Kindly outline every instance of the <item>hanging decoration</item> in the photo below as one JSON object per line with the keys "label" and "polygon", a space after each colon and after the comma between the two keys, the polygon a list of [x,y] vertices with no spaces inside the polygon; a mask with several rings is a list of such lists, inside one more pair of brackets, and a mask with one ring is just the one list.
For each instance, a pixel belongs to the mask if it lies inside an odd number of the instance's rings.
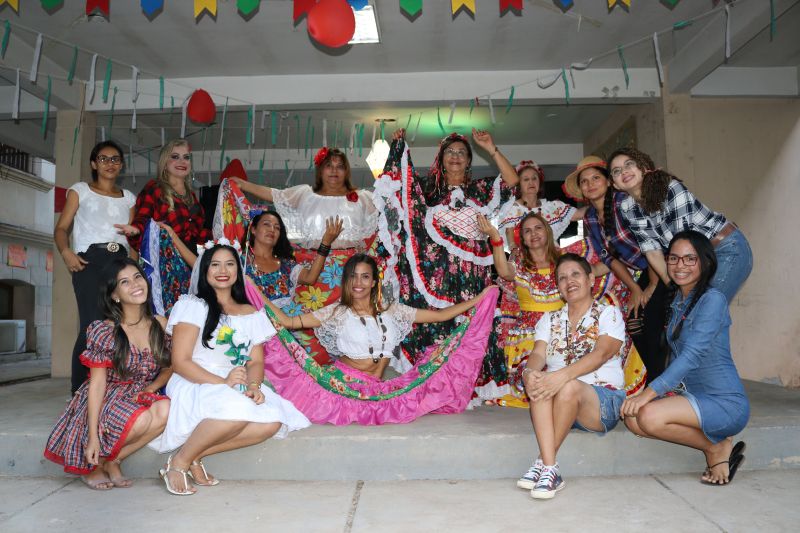
{"label": "hanging decoration", "polygon": [[404,12],[411,17],[416,17],[421,13],[422,9],[422,0],[400,0],[400,9]]}
{"label": "hanging decoration", "polygon": [[776,28],[777,21],[776,23],[775,7],[774,0],[770,0],[770,42],[774,39],[776,33],[777,27]]}
{"label": "hanging decoration", "polygon": [[475,98],[470,100],[469,111],[469,117],[471,118],[475,106],[477,101],[477,98]]}
{"label": "hanging decoration", "polygon": [[522,11],[523,7],[523,0],[499,0],[499,9],[501,16],[507,11],[512,8],[517,11]]}
{"label": "hanging decoration", "polygon": [[251,15],[259,6],[261,0],[237,0],[237,9],[243,16],[247,17]]}
{"label": "hanging decoration", "polygon": [[729,59],[731,55],[731,15],[730,6],[726,4],[724,7],[725,11],[725,60]]}
{"label": "hanging decoration", "polygon": [[113,126],[115,107],[116,97],[118,90],[117,86],[114,86],[113,91],[112,98],[112,102],[110,111],[109,122],[109,130],[113,130]]}
{"label": "hanging decoration", "polygon": [[515,92],[515,87],[512,85],[510,89],[510,93],[508,99],[505,112],[507,114],[509,113],[513,105],[514,94]]}
{"label": "hanging decoration", "polygon": [[18,15],[19,13],[19,0],[0,0],[0,7],[4,4],[8,4]]}
{"label": "hanging decoration", "polygon": [[630,8],[631,0],[608,0],[608,10],[610,11],[613,9],[618,5],[623,5],[624,9],[628,10]]}
{"label": "hanging decoration", "polygon": [[220,138],[219,145],[224,146],[225,129],[227,120],[227,115],[229,99],[227,96],[223,109],[222,118],[220,126]]}
{"label": "hanging decoration", "polygon": [[4,58],[8,46],[11,30],[10,22],[6,19],[4,26],[4,30],[1,44],[0,45],[0,58]]}
{"label": "hanging decoration", "polygon": [[476,11],[475,0],[451,0],[451,7],[452,15],[455,16],[462,8],[467,11],[471,13],[472,16],[474,16]]}
{"label": "hanging decoration", "polygon": [[217,13],[217,0],[194,0],[194,18],[197,19],[206,11],[213,17],[216,17]]}
{"label": "hanging decoration", "polygon": [[309,11],[315,6],[317,0],[293,0],[293,22],[297,23],[300,18],[304,15],[308,15]]}
{"label": "hanging decoration", "polygon": [[47,128],[47,124],[49,116],[50,98],[51,96],[52,82],[51,78],[48,74],[47,79],[47,87],[44,102],[43,116],[42,118],[41,129],[42,137],[46,139]]}
{"label": "hanging decoration", "polygon": [[321,0],[308,12],[307,19],[308,32],[314,40],[323,45],[332,48],[338,48],[346,45],[352,38],[355,32],[355,14],[346,0]]}
{"label": "hanging decoration", "polygon": [[629,87],[629,80],[630,82],[626,61],[624,55],[622,46],[618,46],[617,49],[621,64],[624,76],[626,89],[630,88]]}
{"label": "hanging decoration", "polygon": [[489,108],[490,116],[490,121],[492,125],[496,125],[496,120],[491,96],[489,96],[488,99]]}
{"label": "hanging decoration", "polygon": [[[456,103],[454,100],[450,105],[450,112],[448,120],[448,125],[452,124],[456,107]],[[383,132],[381,132],[381,136],[383,139]],[[381,126],[383,127],[383,122],[381,122]]]}
{"label": "hanging decoration", "polygon": [[43,37],[40,32],[37,37],[34,54],[30,71],[29,80],[30,81],[35,84],[37,80],[38,74],[38,68],[40,60],[43,41]]}
{"label": "hanging decoration", "polygon": [[271,126],[271,146],[275,146],[277,142],[278,130],[278,113],[274,111],[270,112]]}
{"label": "hanging decoration", "polygon": [[96,83],[95,84],[96,74],[96,65],[98,57],[98,54],[93,54],[90,65],[90,72],[88,86],[88,102],[92,102],[95,93],[95,89]]}
{"label": "hanging decoration", "polygon": [[573,0],[555,0],[558,7],[564,11],[566,11],[572,8],[574,4]]}
{"label": "hanging decoration", "polygon": [[98,11],[105,17],[108,18],[110,17],[110,5],[109,7],[110,0],[87,0],[86,2],[85,15],[91,15]]}
{"label": "hanging decoration", "polygon": [[11,116],[12,120],[19,120],[20,94],[20,70],[18,67],[16,70],[16,80],[12,108]]}
{"label": "hanging decoration", "polygon": [[437,120],[442,136],[446,136],[446,131],[441,120],[440,109],[441,108],[437,107]]}
{"label": "hanging decoration", "polygon": [[164,106],[164,77],[160,75],[159,80],[159,110],[163,112]]}
{"label": "hanging decoration", "polygon": [[570,103],[569,85],[567,80],[565,68],[562,68],[560,77],[561,77],[564,87],[565,95],[565,99],[566,105],[569,105]]}
{"label": "hanging decoration", "polygon": [[67,81],[70,84],[72,84],[77,66],[78,50],[77,46],[73,46],[73,52],[69,70],[68,72]]}
{"label": "hanging decoration", "polygon": [[187,108],[187,114],[189,119],[196,123],[206,125],[210,124],[215,121],[216,113],[216,107],[211,97],[208,92],[202,89],[197,89],[192,94],[189,100]]}
{"label": "hanging decoration", "polygon": [[664,84],[664,76],[663,67],[661,59],[660,48],[658,38],[658,33],[654,31],[653,38],[653,45],[654,49],[655,59],[660,86]]}
{"label": "hanging decoration", "polygon": [[44,9],[47,10],[52,10],[62,5],[64,0],[41,0],[41,4]]}
{"label": "hanging decoration", "polygon": [[108,99],[109,88],[112,72],[112,63],[111,58],[107,59],[106,68],[103,85],[102,92],[102,97],[103,103],[107,103]]}
{"label": "hanging decoration", "polygon": [[348,0],[348,2],[353,9],[357,11],[364,9],[368,4],[368,0]]}
{"label": "hanging decoration", "polygon": [[164,4],[164,0],[141,0],[141,8],[143,12],[147,17],[151,17],[160,10],[163,9]]}

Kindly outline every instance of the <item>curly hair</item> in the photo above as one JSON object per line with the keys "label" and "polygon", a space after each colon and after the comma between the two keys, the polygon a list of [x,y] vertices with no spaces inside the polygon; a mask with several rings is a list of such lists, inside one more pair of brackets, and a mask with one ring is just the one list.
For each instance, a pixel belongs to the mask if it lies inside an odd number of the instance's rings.
{"label": "curly hair", "polygon": [[618,156],[625,156],[634,162],[643,175],[641,198],[638,202],[647,215],[651,215],[660,211],[667,197],[670,182],[674,179],[680,182],[678,178],[664,170],[656,167],[651,157],[647,154],[632,147],[622,147],[614,151],[606,160],[608,168],[611,169],[611,163]]}

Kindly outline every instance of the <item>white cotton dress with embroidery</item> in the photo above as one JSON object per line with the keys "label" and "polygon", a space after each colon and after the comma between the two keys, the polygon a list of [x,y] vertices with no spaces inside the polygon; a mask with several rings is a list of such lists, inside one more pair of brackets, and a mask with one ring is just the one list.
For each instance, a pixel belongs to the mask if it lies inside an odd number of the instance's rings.
{"label": "white cotton dress with embroidery", "polygon": [[[168,420],[164,432],[148,445],[161,453],[172,451],[182,446],[200,422],[207,419],[264,423],[279,422],[283,425],[273,438],[284,438],[289,432],[307,427],[312,423],[291,402],[283,398],[262,384],[260,388],[265,397],[265,402],[259,405],[239,391],[224,384],[199,384],[191,382],[175,373],[168,382],[166,391],[171,401]],[[214,331],[208,347],[203,346],[200,333],[193,351],[192,360],[206,370],[220,377],[226,377],[232,369],[231,359],[224,353],[230,348],[228,344],[216,345],[216,339],[220,325],[227,325],[235,331],[235,342],[248,344],[248,350],[274,336],[276,332],[263,310],[251,314],[235,316],[222,315],[220,323]],[[206,303],[194,295],[182,295],[171,311],[166,331],[171,335],[175,324],[184,323],[198,327],[202,333],[208,311]]]}

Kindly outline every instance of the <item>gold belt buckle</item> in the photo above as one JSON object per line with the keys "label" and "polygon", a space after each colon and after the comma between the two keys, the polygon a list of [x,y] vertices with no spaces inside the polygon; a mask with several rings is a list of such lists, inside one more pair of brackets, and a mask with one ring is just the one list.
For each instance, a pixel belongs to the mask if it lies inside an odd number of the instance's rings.
{"label": "gold belt buckle", "polygon": [[106,248],[108,252],[113,253],[117,253],[120,249],[120,245],[116,242],[110,242],[106,244]]}

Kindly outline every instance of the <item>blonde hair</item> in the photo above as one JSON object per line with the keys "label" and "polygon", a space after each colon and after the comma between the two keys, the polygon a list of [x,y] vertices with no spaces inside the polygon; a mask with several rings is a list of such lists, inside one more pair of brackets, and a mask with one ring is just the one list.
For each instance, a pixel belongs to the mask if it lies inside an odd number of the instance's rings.
{"label": "blonde hair", "polygon": [[[167,169],[167,164],[174,149],[178,147],[186,147],[191,153],[191,147],[189,142],[185,139],[174,139],[166,144],[161,150],[158,161],[156,181],[161,191],[169,206],[169,211],[174,211],[174,197],[177,193],[170,184],[169,179],[169,173]],[[192,193],[191,184],[192,178],[190,173],[184,178],[187,206],[193,205],[194,201],[194,197]]]}

